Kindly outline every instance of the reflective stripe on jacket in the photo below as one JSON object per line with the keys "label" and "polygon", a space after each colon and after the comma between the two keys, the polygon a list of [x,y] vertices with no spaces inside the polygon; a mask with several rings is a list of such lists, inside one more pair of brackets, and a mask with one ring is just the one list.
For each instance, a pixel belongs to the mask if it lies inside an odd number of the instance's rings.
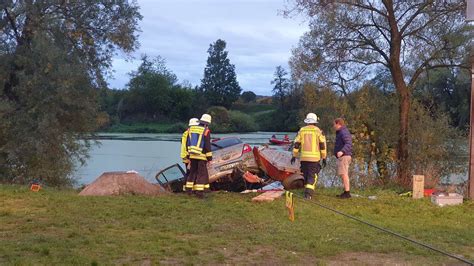
{"label": "reflective stripe on jacket", "polygon": [[189,155],[187,148],[187,141],[188,133],[189,129],[185,131],[184,132],[182,136],[181,143],[181,149],[180,156],[183,161],[183,162],[187,163],[189,159],[188,157]]}
{"label": "reflective stripe on jacket", "polygon": [[188,131],[187,142],[187,149],[190,159],[204,160],[211,161],[212,159],[211,144],[210,140],[211,138],[209,129],[201,125],[197,126],[191,126]]}
{"label": "reflective stripe on jacket", "polygon": [[326,159],[327,155],[326,146],[326,139],[321,130],[317,127],[313,125],[307,125],[309,126],[302,127],[295,138],[294,143],[293,156],[296,157],[300,156],[300,161],[318,162],[322,159]]}

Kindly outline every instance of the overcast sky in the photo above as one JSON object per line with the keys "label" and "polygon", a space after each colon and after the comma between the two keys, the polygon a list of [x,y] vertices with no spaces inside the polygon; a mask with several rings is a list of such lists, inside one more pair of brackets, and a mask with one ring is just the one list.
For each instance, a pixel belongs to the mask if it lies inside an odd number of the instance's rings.
{"label": "overcast sky", "polygon": [[128,73],[138,67],[140,54],[146,54],[153,57],[160,55],[166,59],[168,68],[176,74],[180,82],[187,81],[194,85],[199,85],[207,59],[209,44],[220,38],[226,41],[231,63],[235,65],[239,83],[243,90],[251,90],[260,95],[271,95],[271,80],[276,66],[281,65],[287,68],[288,59],[291,55],[291,49],[297,45],[300,36],[307,30],[307,26],[302,19],[288,19],[280,15],[288,1],[282,0],[138,0],[143,18],[140,24],[142,31],[139,38],[140,47],[133,55],[136,60],[126,61],[124,57],[117,56],[114,60],[113,65],[114,75],[109,81],[110,87],[119,89],[124,88],[129,79]]}

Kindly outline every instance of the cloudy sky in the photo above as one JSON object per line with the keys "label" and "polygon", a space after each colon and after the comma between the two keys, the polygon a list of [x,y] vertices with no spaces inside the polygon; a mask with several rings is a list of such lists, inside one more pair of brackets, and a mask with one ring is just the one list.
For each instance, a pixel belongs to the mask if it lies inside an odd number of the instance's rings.
{"label": "cloudy sky", "polygon": [[153,57],[160,55],[166,59],[168,68],[176,74],[181,82],[187,81],[194,85],[199,85],[203,75],[209,44],[220,38],[226,41],[230,60],[236,67],[238,81],[243,90],[251,90],[260,95],[271,95],[271,81],[276,65],[286,66],[291,53],[291,49],[297,45],[299,38],[307,29],[306,23],[300,18],[285,19],[280,14],[287,4],[287,0],[138,0],[143,18],[141,22],[140,47],[133,55],[136,60],[126,61],[124,57],[118,56],[114,59],[113,68],[115,72],[109,83],[112,88],[124,88],[129,78],[128,73],[136,68],[139,62],[140,55],[145,54]]}

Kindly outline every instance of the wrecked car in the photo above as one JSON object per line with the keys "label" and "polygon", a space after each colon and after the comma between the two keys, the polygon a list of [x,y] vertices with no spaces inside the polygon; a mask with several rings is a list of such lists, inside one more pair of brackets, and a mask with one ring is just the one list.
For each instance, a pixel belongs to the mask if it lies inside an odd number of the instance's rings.
{"label": "wrecked car", "polygon": [[[249,144],[245,143],[238,137],[227,137],[213,140],[211,144],[213,155],[213,159],[208,166],[210,190],[222,190],[238,192],[248,189],[257,189],[274,181],[281,181],[285,188],[290,189],[303,187],[304,181],[299,169],[299,161],[293,165],[290,164],[291,152],[266,146],[256,147],[252,148]],[[156,179],[161,186],[170,191],[177,192],[181,192],[184,183],[185,171],[180,164],[175,164],[162,170],[156,175]],[[244,178],[245,173],[251,173],[260,176],[259,182],[255,182]]]}
{"label": "wrecked car", "polygon": [[[209,182],[212,190],[239,190],[241,186],[241,175],[246,171],[257,173],[259,169],[252,152],[252,148],[249,144],[245,143],[238,137],[227,137],[212,140],[211,145],[211,149],[213,153],[213,160],[208,164]],[[177,163],[160,171],[156,176],[158,183],[168,190],[175,192],[182,191],[182,185],[184,182],[185,171],[182,166]]]}

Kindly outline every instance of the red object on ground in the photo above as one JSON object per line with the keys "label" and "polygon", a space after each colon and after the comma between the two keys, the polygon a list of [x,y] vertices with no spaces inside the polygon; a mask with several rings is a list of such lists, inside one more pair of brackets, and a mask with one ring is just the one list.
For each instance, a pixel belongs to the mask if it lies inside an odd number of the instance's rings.
{"label": "red object on ground", "polygon": [[435,191],[435,189],[424,189],[424,196],[426,197],[430,197]]}
{"label": "red object on ground", "polygon": [[289,140],[282,140],[274,138],[270,138],[269,141],[271,144],[280,145],[286,145],[291,144],[291,141]]}
{"label": "red object on ground", "polygon": [[250,183],[261,183],[264,181],[261,178],[256,175],[253,174],[247,171],[248,172],[245,172],[243,176],[246,181]]}
{"label": "red object on ground", "polygon": [[32,184],[30,188],[30,190],[34,192],[38,192],[41,188],[42,187],[38,184]]}

